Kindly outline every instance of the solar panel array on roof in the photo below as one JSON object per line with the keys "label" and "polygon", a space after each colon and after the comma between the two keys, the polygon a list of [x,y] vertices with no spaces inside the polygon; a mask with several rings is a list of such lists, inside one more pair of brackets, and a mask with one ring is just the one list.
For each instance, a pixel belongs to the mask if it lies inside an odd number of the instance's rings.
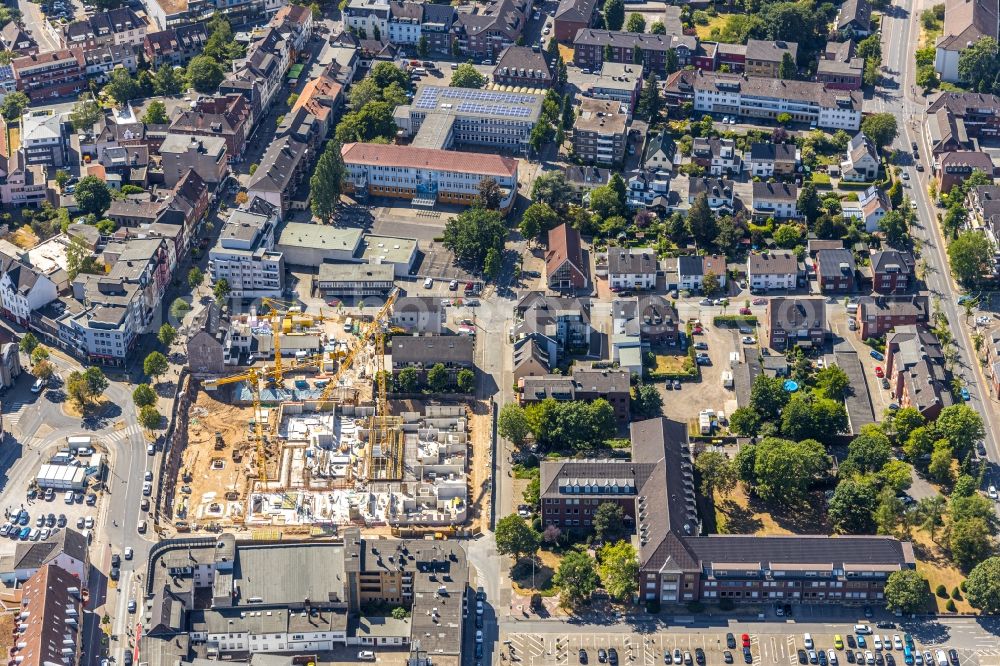
{"label": "solar panel array on roof", "polygon": [[527,117],[531,115],[531,109],[527,106],[536,103],[539,99],[534,95],[508,93],[496,91],[458,88],[423,87],[413,104],[416,109],[435,109],[441,103],[459,102],[456,108],[459,112],[488,114],[513,117]]}

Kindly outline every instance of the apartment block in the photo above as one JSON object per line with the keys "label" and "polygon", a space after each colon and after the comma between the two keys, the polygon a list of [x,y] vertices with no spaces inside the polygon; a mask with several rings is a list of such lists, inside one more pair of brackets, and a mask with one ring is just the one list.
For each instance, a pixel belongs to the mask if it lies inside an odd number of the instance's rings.
{"label": "apartment block", "polygon": [[619,101],[582,98],[573,129],[573,151],[584,162],[606,165],[620,164],[624,158],[628,140],[629,116],[627,109]]}
{"label": "apartment block", "polygon": [[222,279],[228,280],[231,298],[280,297],[283,289],[284,271],[284,258],[282,254],[273,250],[275,243],[275,230],[278,220],[277,212],[274,207],[255,200],[250,203],[247,208],[234,210],[226,221],[217,243],[209,252],[209,267],[213,285]]}

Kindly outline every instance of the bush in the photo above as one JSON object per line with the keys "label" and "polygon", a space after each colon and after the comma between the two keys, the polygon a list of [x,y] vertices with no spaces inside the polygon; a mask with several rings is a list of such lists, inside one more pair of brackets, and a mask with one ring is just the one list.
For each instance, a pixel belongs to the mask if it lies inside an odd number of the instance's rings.
{"label": "bush", "polygon": [[939,584],[935,590],[936,595],[942,598],[948,598],[948,592],[946,588],[943,584]]}
{"label": "bush", "polygon": [[950,612],[955,612],[958,610],[954,601],[949,599],[946,605],[946,610]]}
{"label": "bush", "polygon": [[696,601],[692,601],[687,604],[687,610],[692,613],[700,613],[704,611],[705,607],[701,602]]}
{"label": "bush", "polygon": [[961,592],[967,592],[967,585],[966,580],[963,580],[960,584],[959,588],[960,588]]}
{"label": "bush", "polygon": [[716,326],[737,327],[741,324],[749,324],[756,326],[758,322],[756,315],[720,315],[713,318],[713,324]]}
{"label": "bush", "polygon": [[728,598],[724,598],[719,600],[719,607],[721,611],[732,611],[735,607],[735,603],[732,599]]}
{"label": "bush", "polygon": [[958,600],[962,600],[962,595],[960,591],[959,587],[955,586],[952,591],[951,594],[952,599]]}
{"label": "bush", "polygon": [[841,190],[865,190],[876,184],[872,182],[849,182],[841,180],[838,186]]}
{"label": "bush", "polygon": [[658,614],[660,611],[660,604],[659,600],[654,599],[652,600],[646,600],[646,610],[647,614]]}
{"label": "bush", "polygon": [[536,516],[532,521],[532,528],[535,532],[542,533],[542,522],[540,516]]}

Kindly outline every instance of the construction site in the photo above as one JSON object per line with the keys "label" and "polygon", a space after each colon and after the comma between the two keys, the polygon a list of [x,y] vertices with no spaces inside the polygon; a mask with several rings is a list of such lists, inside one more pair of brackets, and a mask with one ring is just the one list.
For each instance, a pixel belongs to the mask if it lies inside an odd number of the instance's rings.
{"label": "construction site", "polygon": [[[387,316],[394,298],[347,344],[329,345],[319,354],[283,360],[280,355],[282,335],[274,335],[275,363],[220,379],[192,383],[186,442],[178,455],[177,476],[171,492],[164,497],[163,512],[179,529],[296,528],[326,531],[348,525],[401,528],[444,528],[464,525],[473,517],[470,508],[474,477],[470,477],[473,431],[481,427],[488,443],[489,419],[477,405],[461,402],[442,404],[436,401],[388,401],[387,384],[392,381],[385,340]],[[480,455],[488,456],[488,444]]]}

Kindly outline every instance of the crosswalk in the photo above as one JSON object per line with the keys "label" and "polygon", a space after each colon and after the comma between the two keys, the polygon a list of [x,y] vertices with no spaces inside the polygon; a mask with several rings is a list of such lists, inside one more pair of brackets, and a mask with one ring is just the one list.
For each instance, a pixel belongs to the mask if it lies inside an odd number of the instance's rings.
{"label": "crosswalk", "polygon": [[135,443],[141,442],[145,442],[143,431],[141,426],[137,424],[132,424],[125,428],[101,435],[101,438],[109,445],[127,441]]}
{"label": "crosswalk", "polygon": [[17,401],[10,403],[4,404],[2,418],[5,426],[10,427],[16,426],[25,410],[29,407],[29,403]]}

